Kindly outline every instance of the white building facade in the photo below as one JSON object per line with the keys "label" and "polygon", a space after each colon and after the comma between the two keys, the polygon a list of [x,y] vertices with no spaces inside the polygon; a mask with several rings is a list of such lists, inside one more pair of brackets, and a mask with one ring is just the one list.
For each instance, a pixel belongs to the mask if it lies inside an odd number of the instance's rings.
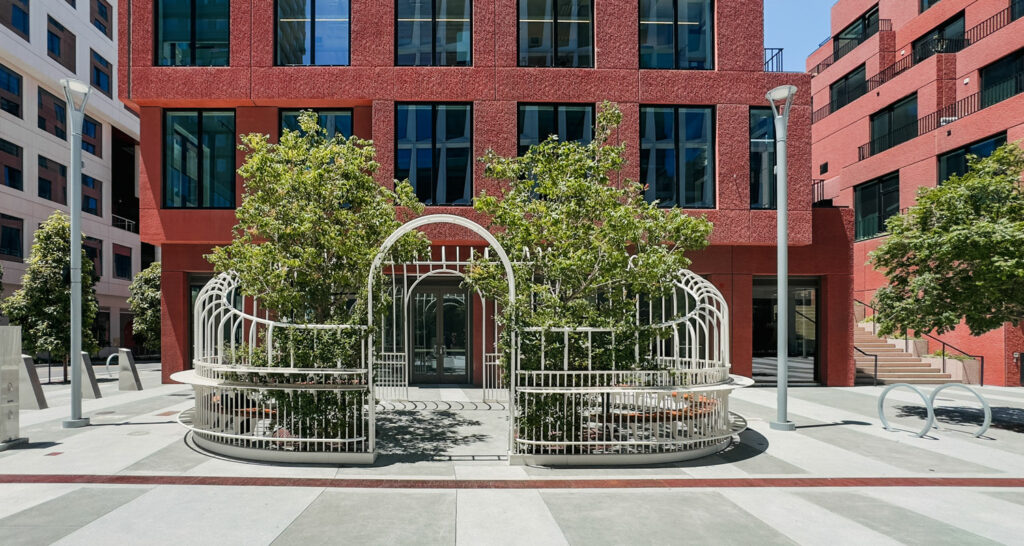
{"label": "white building facade", "polygon": [[131,346],[131,317],[127,302],[131,279],[156,256],[152,247],[143,250],[138,232],[138,117],[119,101],[117,85],[117,0],[0,0],[0,197],[0,265],[4,266],[2,298],[11,295],[20,285],[30,253],[35,229],[56,210],[68,215],[69,132],[61,78],[73,78],[92,84],[83,131],[83,203],[82,228],[87,237],[83,244],[92,258],[99,278],[96,288],[100,311],[95,328],[105,357],[111,347]]}

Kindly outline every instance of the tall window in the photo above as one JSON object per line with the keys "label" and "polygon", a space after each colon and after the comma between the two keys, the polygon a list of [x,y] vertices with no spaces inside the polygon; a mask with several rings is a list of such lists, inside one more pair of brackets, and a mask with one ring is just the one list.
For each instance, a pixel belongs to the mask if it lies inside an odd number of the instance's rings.
{"label": "tall window", "polygon": [[14,261],[20,261],[24,258],[23,243],[23,232],[24,224],[23,219],[0,213],[0,259],[6,259]]}
{"label": "tall window", "polygon": [[103,241],[97,238],[87,236],[83,238],[82,247],[93,264],[93,267],[96,278],[102,278]]}
{"label": "tall window", "polygon": [[98,157],[102,157],[102,124],[96,120],[88,116],[84,116],[82,128],[82,149]]}
{"label": "tall window", "polygon": [[895,103],[871,116],[870,124],[871,134],[870,150],[872,155],[879,153],[914,138],[918,135],[917,98],[916,93]]}
{"label": "tall window", "polygon": [[592,67],[594,63],[593,52],[593,13],[591,0],[519,0],[519,66],[562,67]]}
{"label": "tall window", "polygon": [[66,141],[66,125],[67,121],[66,108],[66,103],[54,95],[39,87],[38,90],[38,120],[37,125],[39,129],[48,132],[61,139]]}
{"label": "tall window", "polygon": [[640,180],[648,186],[646,197],[650,201],[657,201],[660,206],[669,207],[675,206],[687,208],[713,208],[715,204],[713,121],[713,110],[709,107],[673,107],[652,106],[640,108]]}
{"label": "tall window", "polygon": [[877,33],[879,29],[879,13],[877,5],[858,18],[834,37],[833,42],[833,52],[834,60],[837,60]]}
{"label": "tall window", "polygon": [[162,66],[227,66],[229,62],[229,42],[230,4],[229,0],[158,0],[156,8],[156,64]]}
{"label": "tall window", "polygon": [[929,9],[939,2],[941,0],[919,0],[919,12],[923,12]]}
{"label": "tall window", "polygon": [[968,45],[964,35],[965,31],[964,13],[960,13],[959,15],[947,21],[913,42],[912,47],[915,64],[920,62],[938,53],[956,53]]}
{"label": "tall window", "polygon": [[110,39],[112,39],[113,34],[112,30],[113,26],[111,19],[112,7],[106,0],[91,0],[90,5],[90,19],[95,28],[96,28]]}
{"label": "tall window", "polygon": [[113,245],[114,261],[114,278],[126,280],[131,280],[132,276],[132,263],[131,248],[114,243]]}
{"label": "tall window", "polygon": [[712,0],[640,0],[640,68],[653,69],[677,69],[708,70],[713,69],[714,34],[713,29],[714,13]]}
{"label": "tall window", "polygon": [[0,65],[0,109],[19,118],[22,117],[21,111],[22,99],[22,77],[12,70],[1,64]]}
{"label": "tall window", "polygon": [[776,185],[776,149],[774,115],[770,108],[750,108],[750,208],[755,209],[773,209],[777,208]]}
{"label": "tall window", "polygon": [[938,183],[941,184],[953,176],[962,176],[968,172],[968,155],[973,155],[982,158],[988,157],[999,147],[1007,142],[1007,134],[1003,133],[995,136],[943,154],[938,157]]}
{"label": "tall window", "polygon": [[23,151],[21,147],[0,137],[0,166],[2,166],[2,178],[0,178],[0,184],[18,190],[23,190]]}
{"label": "tall window", "polygon": [[90,49],[90,82],[93,87],[99,90],[108,97],[112,97],[111,81],[112,67],[110,63],[104,58],[94,51]]}
{"label": "tall window", "polygon": [[277,65],[303,65],[346,66],[350,64],[350,0],[277,0]]}
{"label": "tall window", "polygon": [[46,157],[40,155],[38,158],[38,187],[37,192],[38,196],[66,206],[67,171],[66,166]]}
{"label": "tall window", "polygon": [[29,16],[29,0],[0,0],[0,24],[2,24],[27,41],[30,39]]}
{"label": "tall window", "polygon": [[867,239],[886,232],[885,223],[887,219],[899,213],[899,174],[896,172],[873,181],[855,187],[855,233],[857,239]]}
{"label": "tall window", "polygon": [[88,175],[82,174],[82,211],[98,216],[102,216],[101,204],[102,202],[102,182]]}
{"label": "tall window", "polygon": [[[351,137],[353,133],[353,112],[349,109],[342,109],[340,110],[317,110],[319,126],[326,129],[328,138],[334,138],[337,134],[346,138]],[[281,113],[281,126],[282,130],[301,131],[298,121],[301,110],[283,110]]]}
{"label": "tall window", "polygon": [[470,104],[398,104],[396,124],[396,179],[409,179],[420,201],[428,205],[468,205],[472,201],[472,112]]}
{"label": "tall window", "polygon": [[472,31],[471,26],[471,0],[397,0],[396,51],[396,64],[400,66],[471,66]]}
{"label": "tall window", "polygon": [[867,91],[867,86],[865,76],[865,66],[863,64],[838,80],[830,86],[830,111],[834,112],[865,94]]}
{"label": "tall window", "polygon": [[981,100],[981,107],[985,108],[1024,92],[1024,50],[1019,50],[985,67],[980,70]]}
{"label": "tall window", "polygon": [[235,204],[235,113],[230,111],[166,111],[164,123],[164,171],[163,204],[164,208],[233,208]]}
{"label": "tall window", "polygon": [[518,108],[518,154],[523,155],[532,146],[542,142],[552,135],[556,135],[560,141],[567,142],[571,141],[587,144],[593,139],[594,105],[554,105],[550,104],[526,105],[521,104]]}
{"label": "tall window", "polygon": [[53,59],[72,72],[76,72],[76,36],[65,27],[51,17],[47,17],[47,48],[49,57]]}

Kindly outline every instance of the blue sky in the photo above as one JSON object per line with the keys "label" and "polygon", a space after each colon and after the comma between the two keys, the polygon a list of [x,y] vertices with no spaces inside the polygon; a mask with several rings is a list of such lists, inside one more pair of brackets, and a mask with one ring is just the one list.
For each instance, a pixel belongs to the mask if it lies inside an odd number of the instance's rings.
{"label": "blue sky", "polygon": [[830,27],[829,18],[831,6],[835,3],[831,0],[765,0],[765,47],[775,48],[780,47],[784,48],[784,58],[785,70],[801,72],[805,71],[805,60],[829,34]]}

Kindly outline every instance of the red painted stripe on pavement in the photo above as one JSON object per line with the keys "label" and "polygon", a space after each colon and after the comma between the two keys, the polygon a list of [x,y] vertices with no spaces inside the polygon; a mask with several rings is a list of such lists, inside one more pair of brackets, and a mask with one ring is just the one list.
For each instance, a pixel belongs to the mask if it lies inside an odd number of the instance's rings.
{"label": "red painted stripe on pavement", "polygon": [[567,479],[503,480],[475,480],[300,478],[191,476],[147,475],[92,475],[8,474],[0,476],[0,483],[47,484],[165,485],[285,487],[420,489],[606,489],[661,488],[804,488],[827,487],[969,487],[1024,488],[1024,478],[936,478],[914,477],[846,478],[753,478],[731,479]]}

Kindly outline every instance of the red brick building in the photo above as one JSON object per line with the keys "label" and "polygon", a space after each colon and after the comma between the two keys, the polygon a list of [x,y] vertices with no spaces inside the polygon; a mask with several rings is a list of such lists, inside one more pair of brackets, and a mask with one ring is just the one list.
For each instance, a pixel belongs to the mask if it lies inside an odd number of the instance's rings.
{"label": "red brick building", "polygon": [[[840,0],[832,9],[832,37],[807,59],[813,95],[813,173],[823,181],[818,197],[855,210],[856,235],[854,267],[856,299],[867,303],[886,279],[868,263],[868,254],[884,240],[884,219],[914,204],[917,187],[937,185],[953,174],[966,172],[966,153],[984,156],[1003,143],[1024,140],[1024,0]],[[1024,331],[1008,326],[973,338],[964,326],[942,338],[969,353],[985,355],[985,384],[1017,385],[1021,382],[1020,361],[1014,355],[1024,350]]]}
{"label": "red brick building", "polygon": [[[595,104],[607,99],[618,103],[625,115],[617,137],[628,146],[624,176],[649,182],[651,199],[692,209],[715,223],[712,247],[694,256],[694,271],[708,276],[726,295],[732,310],[732,359],[735,373],[751,375],[756,361],[774,370],[774,326],[775,220],[770,127],[764,110],[766,90],[785,83],[799,86],[789,137],[792,304],[790,353],[806,364],[806,379],[830,385],[852,385],[854,374],[852,358],[852,214],[840,209],[812,208],[810,138],[810,76],[765,72],[762,2],[755,0],[606,0],[414,2],[223,0],[194,11],[188,0],[133,0],[120,14],[121,27],[132,39],[121,42],[122,96],[141,113],[141,198],[142,238],[163,248],[163,368],[165,377],[188,366],[190,298],[211,268],[202,256],[213,246],[228,242],[243,188],[232,172],[245,158],[232,148],[235,133],[264,132],[276,139],[294,109],[321,109],[323,125],[375,141],[382,185],[410,176],[429,213],[448,212],[485,222],[468,205],[473,194],[495,189],[475,160],[489,148],[507,156],[551,131],[565,138],[589,138]],[[435,246],[479,245],[478,239],[454,229],[428,232]],[[480,383],[480,363],[473,357],[462,381]]]}

